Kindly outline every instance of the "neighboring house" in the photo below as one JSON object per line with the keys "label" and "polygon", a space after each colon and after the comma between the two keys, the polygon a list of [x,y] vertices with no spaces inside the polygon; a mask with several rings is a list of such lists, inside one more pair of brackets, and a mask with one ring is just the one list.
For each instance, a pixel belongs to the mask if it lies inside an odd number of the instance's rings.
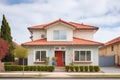
{"label": "neighboring house", "polygon": [[[120,37],[118,37],[114,39],[109,41],[106,43],[105,44],[103,47],[99,48],[99,52],[101,56],[109,56],[107,57],[112,56],[114,57],[113,61],[110,61],[109,59],[110,62],[116,65],[120,65]],[[112,60],[112,58],[110,59]]]}
{"label": "neighboring house", "polygon": [[98,62],[99,53],[98,55],[98,47],[103,44],[93,41],[93,37],[94,33],[98,30],[98,27],[81,24],[73,22],[68,22],[60,19],[53,22],[46,24],[39,25],[35,26],[29,27],[28,28],[31,33],[31,37],[32,41],[21,44],[27,48],[28,48],[29,52],[28,61],[28,65],[44,65],[45,63],[45,58],[48,57],[49,57],[49,65],[52,65],[52,59],[53,57],[57,57],[57,66],[63,66],[71,64],[71,63],[75,65],[96,65],[100,64]]}

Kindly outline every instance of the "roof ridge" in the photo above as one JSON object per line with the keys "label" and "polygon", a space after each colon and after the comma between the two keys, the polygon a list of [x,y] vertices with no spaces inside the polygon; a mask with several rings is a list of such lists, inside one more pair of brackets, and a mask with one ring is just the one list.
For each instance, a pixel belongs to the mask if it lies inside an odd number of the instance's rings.
{"label": "roof ridge", "polygon": [[119,39],[120,39],[120,36],[117,37],[105,43],[105,45],[107,45],[115,43],[119,41],[120,41],[120,40],[116,40]]}
{"label": "roof ridge", "polygon": [[27,28],[30,29],[39,29],[37,28],[41,29],[45,29],[45,27],[46,27],[53,24],[57,22],[62,22],[71,26],[77,29],[91,29],[89,30],[93,29],[91,30],[97,30],[98,28],[99,27],[87,25],[74,22],[69,22],[61,19],[57,19],[57,20],[50,22],[46,24],[44,24],[33,26]]}
{"label": "roof ridge", "polygon": [[71,23],[81,25],[92,27],[98,28],[99,27],[88,25],[83,23],[79,24],[81,23],[72,22],[68,22]]}

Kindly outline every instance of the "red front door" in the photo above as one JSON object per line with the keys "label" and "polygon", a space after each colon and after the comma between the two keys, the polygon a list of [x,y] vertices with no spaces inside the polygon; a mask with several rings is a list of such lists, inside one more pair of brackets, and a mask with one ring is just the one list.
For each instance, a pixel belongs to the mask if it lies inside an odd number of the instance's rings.
{"label": "red front door", "polygon": [[62,51],[55,51],[55,57],[57,57],[57,61],[55,62],[57,62],[57,66],[63,66],[63,57],[62,59],[63,54]]}

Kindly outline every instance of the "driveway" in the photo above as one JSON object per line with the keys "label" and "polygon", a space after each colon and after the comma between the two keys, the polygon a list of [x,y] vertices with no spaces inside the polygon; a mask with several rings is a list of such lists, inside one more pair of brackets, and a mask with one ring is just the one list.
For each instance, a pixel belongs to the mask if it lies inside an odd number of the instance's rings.
{"label": "driveway", "polygon": [[120,67],[101,67],[101,71],[103,71],[105,73],[120,73]]}

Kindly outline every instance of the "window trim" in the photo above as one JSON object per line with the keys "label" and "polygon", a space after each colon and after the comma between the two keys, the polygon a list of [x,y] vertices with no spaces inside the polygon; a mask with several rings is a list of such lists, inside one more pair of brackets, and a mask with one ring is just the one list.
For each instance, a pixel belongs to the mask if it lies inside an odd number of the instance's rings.
{"label": "window trim", "polygon": [[36,61],[36,51],[41,51],[39,52],[43,51],[46,51],[46,57],[48,57],[48,51],[45,49],[37,49],[35,50],[34,51],[34,62],[46,62],[44,61]]}
{"label": "window trim", "polygon": [[[73,62],[82,63],[87,62],[85,63],[90,62],[91,64],[92,60],[92,52],[94,52],[90,49],[74,49],[73,52],[73,58]],[[89,61],[80,61],[75,61],[75,53],[74,52],[76,51],[80,51],[78,52],[83,51],[91,51],[91,60]],[[85,56],[85,59],[86,60],[86,59],[87,58]],[[86,53],[85,54],[85,55],[86,56]]]}
{"label": "window trim", "polygon": [[[67,41],[67,31],[65,30],[53,30],[53,41]],[[66,39],[59,39],[55,40],[54,37],[54,31],[65,31],[66,33]]]}

